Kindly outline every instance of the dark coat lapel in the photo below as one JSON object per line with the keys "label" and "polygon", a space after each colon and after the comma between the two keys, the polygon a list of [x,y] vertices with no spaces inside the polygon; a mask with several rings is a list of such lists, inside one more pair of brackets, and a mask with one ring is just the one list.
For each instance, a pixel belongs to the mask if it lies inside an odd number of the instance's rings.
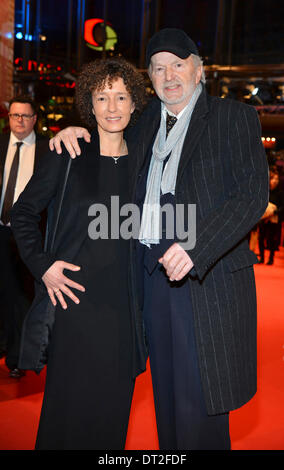
{"label": "dark coat lapel", "polygon": [[[161,115],[161,105],[159,99],[153,98],[141,117],[136,126],[127,133],[129,150],[131,153],[131,162],[129,174],[130,182],[131,194],[134,187],[137,175],[141,170],[148,155],[149,146],[152,144],[154,136],[159,127]],[[185,168],[194,151],[207,123],[208,107],[208,96],[203,84],[203,90],[196,104],[185,139],[179,165],[178,176],[178,182]]]}
{"label": "dark coat lapel", "polygon": [[[61,216],[62,224],[60,224],[55,245],[55,251],[64,252],[65,259],[71,261],[77,252],[83,242],[88,235],[88,225],[90,221],[88,215],[88,200],[91,203],[95,202],[93,196],[96,186],[96,175],[99,170],[98,166],[99,146],[99,140],[98,135],[95,131],[92,135],[92,139],[90,145],[84,142],[80,143],[82,154],[71,162],[72,163],[69,175],[69,180],[64,198],[65,200],[63,207]],[[72,231],[66,230],[72,226],[74,227]],[[67,244],[66,240],[70,241]],[[76,221],[75,227],[74,220]]]}
{"label": "dark coat lapel", "polygon": [[128,143],[128,148],[130,156],[129,169],[129,174],[130,194],[133,198],[133,193],[138,175],[141,171],[149,154],[149,147],[152,143],[155,134],[159,127],[161,113],[160,112],[161,106],[160,102],[157,98],[153,98],[143,113],[136,125],[128,130],[126,136]]}
{"label": "dark coat lapel", "polygon": [[2,191],[2,187],[4,171],[5,164],[8,146],[9,142],[10,134],[6,135],[1,136],[0,141],[0,199],[1,197]]}
{"label": "dark coat lapel", "polygon": [[179,164],[177,180],[177,184],[178,184],[186,166],[188,162],[194,154],[195,149],[198,142],[201,137],[207,123],[207,118],[209,110],[208,107],[208,96],[205,89],[203,84],[203,89],[194,109],[189,126],[185,139]]}
{"label": "dark coat lapel", "polygon": [[36,140],[35,153],[34,168],[35,170],[37,166],[41,157],[47,152],[49,151],[49,139],[36,134]]}
{"label": "dark coat lapel", "polygon": [[0,162],[3,166],[3,168],[5,163],[8,146],[10,137],[10,133],[8,134],[2,135],[0,139]]}
{"label": "dark coat lapel", "polygon": [[137,145],[135,142],[135,135],[131,129],[131,137],[130,134],[126,133],[126,137],[128,150],[128,154],[129,158],[128,163],[128,177],[130,192],[129,194],[131,194],[131,189],[133,185],[133,182],[135,178],[135,174],[137,170],[138,156],[138,150]]}

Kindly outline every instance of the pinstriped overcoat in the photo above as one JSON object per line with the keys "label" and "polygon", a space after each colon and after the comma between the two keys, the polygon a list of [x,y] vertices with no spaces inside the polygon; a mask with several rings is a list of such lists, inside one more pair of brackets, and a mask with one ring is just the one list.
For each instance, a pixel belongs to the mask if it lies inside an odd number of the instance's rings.
{"label": "pinstriped overcoat", "polygon": [[[268,169],[265,151],[262,144],[259,120],[255,108],[236,101],[209,96],[204,87],[194,110],[185,140],[179,165],[176,187],[176,202],[180,204],[196,204],[196,246],[187,252],[194,263],[188,286],[192,295],[199,365],[208,414],[213,415],[236,409],[248,401],[256,393],[257,333],[257,310],[255,282],[253,264],[257,263],[257,256],[249,250],[247,235],[265,211],[268,201]],[[130,172],[132,184],[132,199],[135,203],[135,187],[148,151],[159,126],[161,105],[159,100],[154,97],[129,137],[130,143],[134,142],[135,155]],[[132,299],[136,317],[136,335],[137,368],[143,370],[147,352],[143,339],[142,295],[137,294],[137,274],[135,245],[132,241],[130,274]]]}

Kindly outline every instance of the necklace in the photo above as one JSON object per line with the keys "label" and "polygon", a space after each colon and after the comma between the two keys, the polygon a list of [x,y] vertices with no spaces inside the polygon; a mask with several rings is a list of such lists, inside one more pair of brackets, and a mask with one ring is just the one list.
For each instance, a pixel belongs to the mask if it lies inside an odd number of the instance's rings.
{"label": "necklace", "polygon": [[127,145],[125,140],[123,140],[122,145],[122,147],[119,155],[117,156],[112,156],[111,154],[111,157],[114,161],[116,165],[118,161],[118,160],[122,155],[126,155],[127,153]]}

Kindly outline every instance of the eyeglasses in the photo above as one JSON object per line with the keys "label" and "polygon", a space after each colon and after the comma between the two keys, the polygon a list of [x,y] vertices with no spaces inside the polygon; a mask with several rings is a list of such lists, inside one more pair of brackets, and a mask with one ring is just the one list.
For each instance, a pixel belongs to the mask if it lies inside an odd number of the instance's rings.
{"label": "eyeglasses", "polygon": [[14,120],[20,119],[20,118],[26,121],[30,120],[35,114],[23,114],[13,113],[15,114],[9,113],[9,117]]}

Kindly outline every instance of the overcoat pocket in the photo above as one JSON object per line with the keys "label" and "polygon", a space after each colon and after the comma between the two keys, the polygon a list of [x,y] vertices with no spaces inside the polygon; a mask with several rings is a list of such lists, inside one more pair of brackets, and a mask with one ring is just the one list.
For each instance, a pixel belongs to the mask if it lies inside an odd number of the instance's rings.
{"label": "overcoat pocket", "polygon": [[240,250],[242,251],[237,251],[228,255],[227,256],[224,260],[230,272],[234,272],[246,267],[248,267],[258,263],[258,259],[255,253],[249,250]]}

